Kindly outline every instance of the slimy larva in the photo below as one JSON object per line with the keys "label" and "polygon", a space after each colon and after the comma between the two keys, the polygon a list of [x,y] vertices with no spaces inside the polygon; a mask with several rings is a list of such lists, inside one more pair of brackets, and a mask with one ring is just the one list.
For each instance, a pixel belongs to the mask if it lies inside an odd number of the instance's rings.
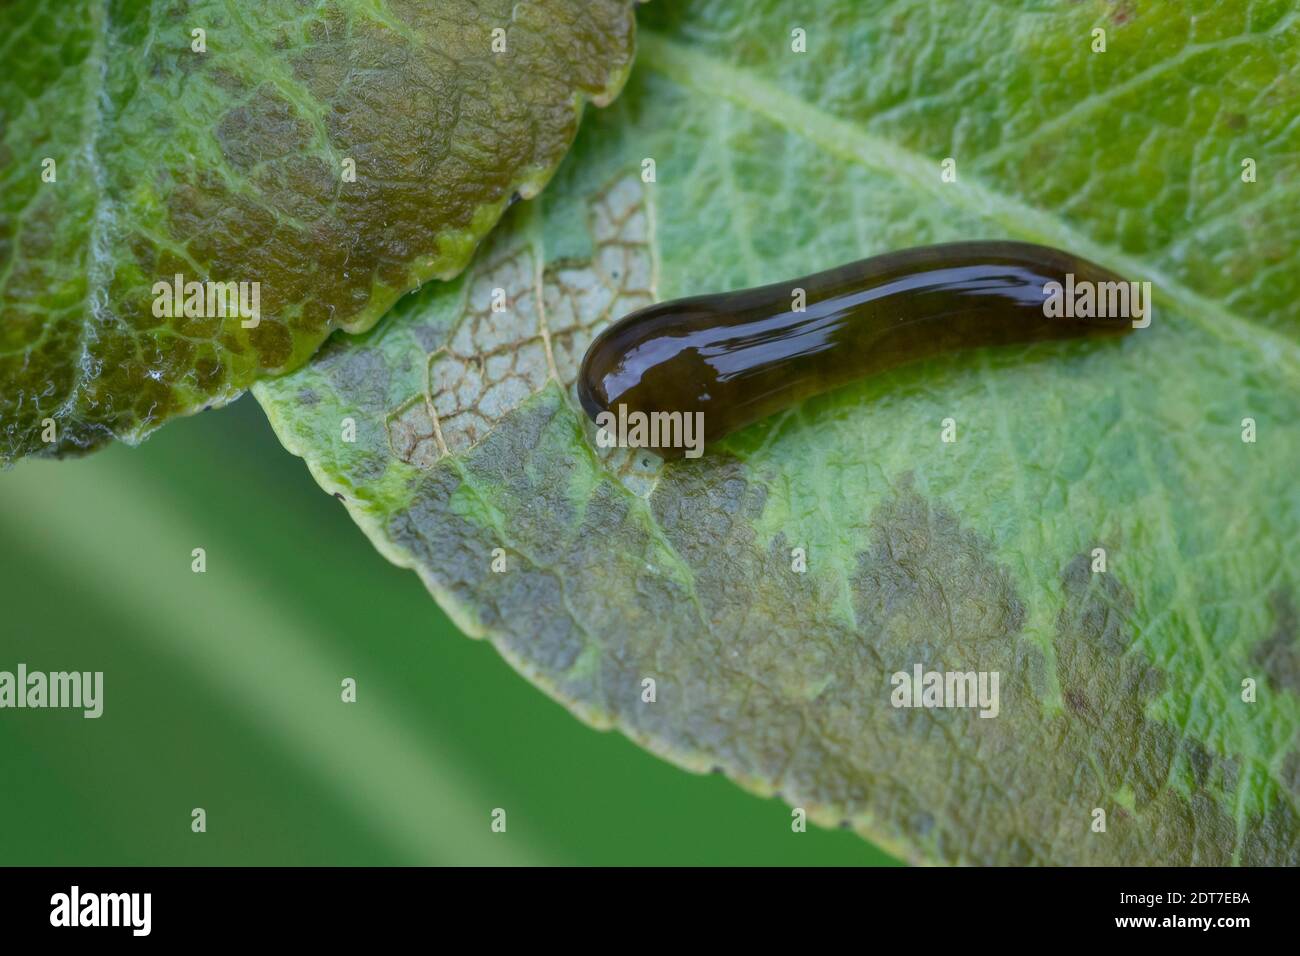
{"label": "slimy larva", "polygon": [[[612,419],[600,413],[681,413],[703,423],[703,442],[710,442],[795,403],[857,379],[912,362],[964,349],[1079,337],[1122,334],[1134,327],[1130,316],[1092,308],[1085,319],[1067,308],[1065,317],[1049,317],[1045,304],[1052,282],[1068,288],[1115,288],[1102,283],[1122,283],[1125,303],[1129,284],[1096,264],[1055,249],[1027,243],[978,241],[906,249],[874,257],[795,280],[739,291],[687,298],[657,304],[627,315],[600,333],[585,353],[577,383],[578,397],[585,411],[600,425]],[[652,446],[665,457],[681,457],[683,449],[666,442]]]}

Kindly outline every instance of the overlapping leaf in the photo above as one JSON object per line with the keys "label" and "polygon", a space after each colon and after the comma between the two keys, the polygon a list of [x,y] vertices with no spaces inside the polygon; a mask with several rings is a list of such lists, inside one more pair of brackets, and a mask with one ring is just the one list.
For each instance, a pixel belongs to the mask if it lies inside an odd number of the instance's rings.
{"label": "overlapping leaf", "polygon": [[[232,3],[221,0],[80,0],[58,4],[18,0],[0,5],[0,278],[0,463],[37,451],[86,450],[114,437],[136,442],[168,418],[229,401],[263,373],[297,367],[334,329],[365,330],[403,293],[432,277],[454,276],[512,199],[539,191],[572,141],[584,98],[604,104],[619,90],[631,61],[634,26],[630,0],[444,0],[431,4],[411,0]],[[155,283],[258,283],[258,309],[238,313],[215,296],[155,310]]]}

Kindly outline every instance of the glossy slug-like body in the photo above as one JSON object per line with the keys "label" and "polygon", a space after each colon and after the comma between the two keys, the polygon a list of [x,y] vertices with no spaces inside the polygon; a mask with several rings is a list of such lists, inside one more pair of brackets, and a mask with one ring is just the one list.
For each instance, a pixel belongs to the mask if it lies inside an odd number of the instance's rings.
{"label": "glossy slug-like body", "polygon": [[[1058,250],[1026,243],[979,241],[907,249],[852,263],[807,277],[741,291],[681,299],[651,306],[620,319],[596,337],[584,357],[577,384],[579,400],[594,421],[605,411],[701,413],[706,443],[809,397],[851,381],[908,363],[963,349],[1127,332],[1133,325],[1131,317],[1049,317],[1045,304],[1049,282],[1075,289],[1082,283],[1120,283],[1121,279],[1100,266]],[[682,449],[655,447],[661,455],[679,456]],[[803,290],[803,311],[798,311],[798,290]]]}

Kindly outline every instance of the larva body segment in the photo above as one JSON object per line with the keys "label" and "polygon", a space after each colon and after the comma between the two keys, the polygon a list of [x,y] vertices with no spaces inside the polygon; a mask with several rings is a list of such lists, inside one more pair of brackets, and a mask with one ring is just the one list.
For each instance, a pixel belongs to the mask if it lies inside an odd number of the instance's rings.
{"label": "larva body segment", "polygon": [[[798,279],[750,289],[660,303],[625,316],[598,335],[584,357],[577,385],[580,402],[592,418],[623,405],[627,412],[703,414],[704,442],[710,442],[804,399],[866,376],[911,362],[964,349],[1089,336],[1122,334],[1133,327],[1131,315],[1049,316],[1045,306],[1050,282],[1070,288],[1119,282],[1127,300],[1128,283],[1094,263],[1048,247],[1016,242],[978,241],[906,249],[863,260]],[[681,456],[681,448],[656,447],[666,457]]]}

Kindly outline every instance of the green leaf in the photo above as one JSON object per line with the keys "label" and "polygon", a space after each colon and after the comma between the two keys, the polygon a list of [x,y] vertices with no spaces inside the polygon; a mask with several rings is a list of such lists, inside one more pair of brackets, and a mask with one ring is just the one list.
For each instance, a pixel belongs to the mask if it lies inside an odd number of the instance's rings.
{"label": "green leaf", "polygon": [[[346,506],[385,556],[417,572],[466,633],[490,639],[521,672],[595,727],[614,727],[688,770],[720,769],[751,791],[779,794],[823,824],[842,823],[916,861],[994,863],[1296,863],[1300,854],[1297,584],[1300,579],[1300,347],[1297,343],[1300,228],[1297,16],[1290,5],[1035,3],[1019,11],[1002,2],[864,6],[771,1],[646,11],[637,70],[619,104],[592,123],[540,202],[516,210],[463,278],[407,298],[368,336],[336,338],[305,370],[255,389],[282,440]],[[692,460],[666,465],[596,452],[571,388],[575,364],[596,328],[646,301],[778,281],[893,248],[971,238],[1017,238],[1058,246],[1155,285],[1154,324],[1118,342],[1058,343],[950,356],[841,389],[748,428]],[[891,707],[891,674],[924,670],[998,672],[1000,713]],[[807,29],[808,54],[791,52],[793,28]],[[491,311],[491,289],[506,289],[510,309]],[[1091,52],[1094,28],[1107,31],[1107,53]],[[940,441],[943,419],[956,420],[957,442]],[[1241,180],[1243,157],[1256,160],[1258,181]],[[940,179],[944,158],[957,160],[957,182]],[[793,570],[792,549],[806,549],[807,573]],[[642,182],[643,159],[656,160],[656,182]],[[1257,441],[1243,442],[1244,418],[1256,421]]]}
{"label": "green leaf", "polygon": [[[87,450],[113,438],[137,442],[169,418],[230,401],[261,375],[299,367],[334,329],[366,330],[403,294],[431,277],[454,277],[511,201],[540,191],[573,140],[584,98],[603,105],[616,95],[631,64],[634,24],[630,0],[443,0],[431,5],[408,0],[232,3],[222,0],[77,0],[52,7],[38,0],[21,0],[0,7],[0,40],[5,66],[0,105],[0,464],[31,453]],[[172,317],[154,305],[177,274],[187,283],[258,283],[241,288],[243,313],[205,299],[202,313]]]}

